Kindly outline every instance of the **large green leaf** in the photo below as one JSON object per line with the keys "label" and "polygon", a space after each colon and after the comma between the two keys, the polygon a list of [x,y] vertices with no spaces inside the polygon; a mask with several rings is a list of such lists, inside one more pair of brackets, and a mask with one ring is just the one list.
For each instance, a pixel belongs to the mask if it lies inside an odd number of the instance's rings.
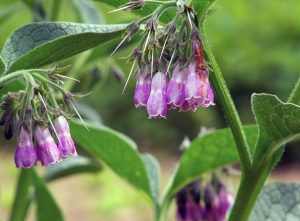
{"label": "large green leaf", "polygon": [[97,157],[117,174],[141,192],[153,205],[158,200],[153,198],[154,194],[152,193],[150,185],[150,181],[147,172],[146,168],[137,150],[136,144],[126,136],[119,133],[103,126],[97,126],[88,124],[90,131],[87,131],[84,126],[77,124],[70,124],[71,134],[74,140],[82,146],[92,153]]}
{"label": "large green leaf", "polygon": [[300,214],[300,183],[271,183],[265,185],[262,190],[256,202],[254,207],[248,220],[251,221],[295,221],[299,220]]}
{"label": "large green leaf", "polygon": [[11,213],[10,221],[24,221],[26,216],[29,198],[29,189],[32,181],[31,176],[31,171],[23,168],[20,170],[20,175],[19,177],[17,189],[15,199],[14,197],[14,202]]}
{"label": "large green leaf", "polygon": [[281,146],[292,139],[296,137],[300,134],[300,108],[298,105],[282,103],[276,96],[267,94],[253,94],[252,99],[252,105],[254,113],[255,114],[259,129],[259,136],[256,148],[254,155],[253,164],[257,165],[262,158],[265,153],[271,151],[272,152],[276,150]]}
{"label": "large green leaf", "polygon": [[69,57],[107,42],[121,36],[124,31],[123,30],[126,26],[126,24],[114,25],[96,25],[88,24],[66,23],[61,23],[49,22],[47,23],[34,23],[23,26],[13,32],[5,44],[1,55],[8,67],[7,73],[18,70],[33,68],[49,64]]}
{"label": "large green leaf", "polygon": [[[193,2],[194,8],[198,16],[198,20],[199,18],[199,21],[209,8],[216,0],[193,0]],[[166,11],[159,17],[159,21],[165,24],[169,23],[174,18],[178,11],[176,8],[171,8]],[[158,6],[159,5],[148,4],[140,10],[137,10],[130,12],[138,16],[143,17],[148,15],[155,11],[155,10]],[[93,0],[95,1],[106,4],[113,7],[119,7],[117,6],[123,5],[129,2],[129,0],[120,0],[116,1],[106,0]],[[161,0],[164,1],[171,1],[169,0]]]}
{"label": "large green leaf", "polygon": [[86,172],[94,173],[98,172],[102,170],[102,167],[100,163],[93,161],[86,157],[81,156],[77,157],[71,157],[71,156],[58,163],[53,166],[51,165],[47,167],[46,173],[44,179],[47,183],[48,182],[64,177],[76,174],[83,173],[88,173]]}
{"label": "large green leaf", "polygon": [[[144,163],[147,171],[150,184],[150,190],[151,188],[153,198],[157,200],[158,199],[159,191],[160,178],[161,176],[160,166],[158,162],[152,155],[148,154],[142,154],[141,156]],[[157,201],[156,203],[158,203]]]}
{"label": "large green leaf", "polygon": [[73,5],[75,10],[75,12],[80,22],[84,23],[93,24],[99,24],[103,23],[103,18],[101,14],[96,5],[92,1],[88,0],[72,0]]}
{"label": "large green leaf", "polygon": [[[235,141],[232,133],[230,128],[226,129],[221,129],[197,138],[193,140],[193,141],[189,148],[187,148],[183,154],[179,164],[178,169],[174,176],[173,182],[169,191],[169,193],[172,197],[180,188],[194,180],[196,178],[207,172],[234,162],[238,161],[239,157],[236,147]],[[243,127],[252,154],[257,138],[257,125],[251,125]]]}
{"label": "large green leaf", "polygon": [[64,220],[63,216],[58,206],[54,200],[51,194],[47,188],[45,183],[32,167],[31,169],[32,173],[32,177],[35,189],[35,193],[37,202],[37,220],[40,221],[51,221],[55,220],[56,221],[60,221]]}

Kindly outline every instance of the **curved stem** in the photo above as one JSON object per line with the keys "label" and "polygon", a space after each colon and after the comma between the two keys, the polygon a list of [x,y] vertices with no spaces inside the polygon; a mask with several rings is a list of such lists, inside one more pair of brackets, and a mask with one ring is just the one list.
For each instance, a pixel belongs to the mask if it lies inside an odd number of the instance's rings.
{"label": "curved stem", "polygon": [[[240,119],[235,106],[229,92],[224,79],[222,75],[219,67],[214,57],[210,46],[205,46],[206,50],[205,54],[209,61],[212,65],[214,72],[209,75],[209,78],[215,93],[216,94],[227,119],[233,134],[237,147],[240,159],[242,174],[242,179],[251,169],[252,164],[249,150]],[[207,40],[205,35],[203,23],[200,26],[200,30],[205,41]]]}
{"label": "curved stem", "polygon": [[11,82],[18,79],[23,77],[24,78],[26,79],[26,75],[25,75],[24,71],[19,71],[12,73],[4,76],[0,78],[0,85],[3,85]]}

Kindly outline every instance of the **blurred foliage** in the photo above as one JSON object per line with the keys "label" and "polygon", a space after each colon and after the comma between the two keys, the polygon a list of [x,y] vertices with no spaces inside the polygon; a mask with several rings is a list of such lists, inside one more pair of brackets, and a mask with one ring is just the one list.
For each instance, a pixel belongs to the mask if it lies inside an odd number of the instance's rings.
{"label": "blurred foliage", "polygon": [[[255,123],[250,106],[250,95],[254,92],[275,94],[283,101],[287,99],[299,75],[300,45],[299,41],[300,37],[299,15],[300,2],[296,0],[289,0],[285,1],[275,0],[270,5],[270,0],[252,0],[238,1],[228,0],[215,3],[207,18],[205,25],[209,41],[213,46],[214,53],[223,73],[244,124]],[[176,149],[185,135],[195,138],[201,126],[221,128],[228,126],[217,100],[216,107],[200,108],[195,112],[179,113],[175,110],[169,111],[167,120],[147,120],[148,116],[145,108],[136,109],[134,105],[133,96],[135,88],[135,79],[129,81],[125,94],[121,94],[124,85],[123,76],[118,70],[124,71],[126,78],[132,66],[117,58],[127,56],[133,49],[140,38],[136,37],[129,43],[123,45],[113,57],[108,56],[121,40],[117,40],[88,52],[85,56],[79,55],[64,61],[59,65],[83,63],[72,69],[69,74],[80,79],[81,83],[67,85],[75,92],[83,92],[94,91],[89,97],[83,99],[82,102],[92,107],[100,114],[104,124],[130,136],[137,142],[139,147],[153,148],[160,147]],[[33,21],[30,7],[23,5],[19,11],[0,23],[0,48],[2,48],[5,41],[14,29]],[[103,15],[102,21],[107,24],[130,22],[136,18],[132,15],[124,12],[106,13],[112,9],[104,5],[97,4]],[[59,21],[78,21],[78,16],[70,10],[60,10]],[[19,1],[1,0],[0,9],[8,8]],[[71,6],[70,0],[63,0],[61,8],[67,8]],[[44,6],[47,13],[51,1],[45,0]]]}

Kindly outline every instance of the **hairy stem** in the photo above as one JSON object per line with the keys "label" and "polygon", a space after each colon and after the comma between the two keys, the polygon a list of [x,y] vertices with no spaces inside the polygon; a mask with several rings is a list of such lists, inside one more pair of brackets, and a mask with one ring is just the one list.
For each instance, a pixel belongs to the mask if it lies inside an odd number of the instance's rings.
{"label": "hairy stem", "polygon": [[[205,54],[208,60],[211,64],[214,72],[209,75],[209,78],[215,94],[216,94],[227,119],[233,134],[237,147],[240,159],[241,165],[242,175],[242,179],[251,169],[252,164],[249,150],[240,119],[228,89],[219,67],[214,57],[210,46],[206,45],[206,50]],[[206,42],[206,38],[204,30],[203,23],[199,26],[204,39]]]}
{"label": "hairy stem", "polygon": [[18,79],[23,77],[23,78],[27,79],[26,78],[24,71],[19,71],[12,73],[4,76],[0,78],[0,85],[4,85],[8,83],[12,82]]}

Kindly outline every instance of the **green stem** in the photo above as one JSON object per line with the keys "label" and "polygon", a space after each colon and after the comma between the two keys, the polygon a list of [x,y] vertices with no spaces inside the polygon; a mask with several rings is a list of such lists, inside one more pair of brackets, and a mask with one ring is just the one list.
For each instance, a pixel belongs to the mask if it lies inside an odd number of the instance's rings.
{"label": "green stem", "polygon": [[[58,108],[59,106],[57,103],[53,93],[49,95],[48,95],[51,102],[54,108]],[[49,87],[47,83],[43,85],[45,86],[44,87],[47,92],[52,92]]]}
{"label": "green stem", "polygon": [[51,21],[53,22],[58,21],[58,18],[61,4],[61,0],[51,0],[53,1],[52,6],[50,20]]}
{"label": "green stem", "polygon": [[299,78],[294,89],[291,94],[288,100],[288,103],[292,103],[296,105],[299,105],[300,101],[300,78]]}
{"label": "green stem", "polygon": [[[249,150],[242,126],[241,122],[236,109],[227,87],[224,79],[222,75],[219,67],[214,57],[210,46],[206,46],[206,51],[205,53],[207,57],[213,68],[214,72],[209,75],[209,78],[215,94],[216,94],[227,119],[233,134],[237,147],[240,159],[242,174],[242,179],[247,174],[248,174],[251,169],[252,164],[251,160],[251,156]],[[205,32],[204,31],[203,24],[201,23],[200,28],[203,38],[206,40]]]}
{"label": "green stem", "polygon": [[165,11],[167,9],[173,7],[177,7],[176,1],[168,2],[168,0],[165,4],[161,4],[154,12],[153,14],[153,18],[157,19],[161,13]]}
{"label": "green stem", "polygon": [[13,73],[12,73],[4,76],[0,78],[0,85],[3,85],[14,81],[18,79],[23,77],[23,78],[27,79],[26,78],[24,71],[18,71]]}
{"label": "green stem", "polygon": [[45,88],[45,85],[48,85],[46,84],[50,85],[56,89],[63,93],[66,93],[66,90],[60,86],[56,84],[49,80],[48,80],[39,74],[37,73],[31,73],[32,76],[40,81],[44,86]]}
{"label": "green stem", "polygon": [[[170,3],[170,1],[166,2],[167,1],[149,1],[145,0],[144,2],[147,4],[158,4],[162,5]],[[171,2],[176,4],[176,1],[173,1]]]}

